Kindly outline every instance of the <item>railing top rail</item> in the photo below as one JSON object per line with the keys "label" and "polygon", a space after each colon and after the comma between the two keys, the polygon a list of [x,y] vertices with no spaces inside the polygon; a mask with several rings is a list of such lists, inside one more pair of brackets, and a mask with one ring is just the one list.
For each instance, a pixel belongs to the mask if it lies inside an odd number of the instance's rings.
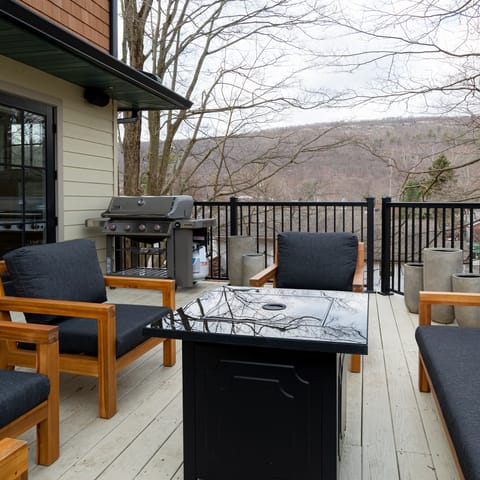
{"label": "railing top rail", "polygon": [[392,201],[388,204],[393,207],[408,207],[437,208],[462,208],[466,209],[471,208],[480,208],[480,202],[400,202],[398,201],[394,202]]}
{"label": "railing top rail", "polygon": [[[240,201],[236,200],[236,205],[241,206],[367,206],[367,201],[362,201],[346,202],[342,201],[338,202],[330,201],[324,201],[320,202],[312,201]],[[230,205],[230,201],[195,201],[194,204],[198,206],[225,206]]]}

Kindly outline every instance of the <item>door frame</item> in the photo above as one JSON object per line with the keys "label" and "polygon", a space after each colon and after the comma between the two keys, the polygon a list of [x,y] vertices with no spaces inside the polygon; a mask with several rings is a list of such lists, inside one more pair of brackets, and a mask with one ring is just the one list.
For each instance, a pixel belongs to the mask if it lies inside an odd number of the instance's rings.
{"label": "door frame", "polygon": [[0,91],[0,104],[9,107],[34,113],[45,117],[45,142],[46,156],[45,169],[46,233],[46,243],[56,242],[58,219],[56,208],[57,175],[56,154],[56,108],[45,103],[12,94],[4,91]]}

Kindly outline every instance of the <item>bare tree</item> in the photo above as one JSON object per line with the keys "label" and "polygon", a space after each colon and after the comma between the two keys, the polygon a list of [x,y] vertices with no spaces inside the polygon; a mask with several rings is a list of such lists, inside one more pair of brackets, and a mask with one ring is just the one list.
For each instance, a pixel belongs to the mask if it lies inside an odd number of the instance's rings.
{"label": "bare tree", "polygon": [[[296,129],[282,129],[266,130],[244,135],[198,140],[195,149],[191,151],[187,165],[179,182],[189,186],[189,191],[199,197],[210,199],[235,195],[250,195],[256,198],[273,199],[277,194],[285,198],[286,192],[285,185],[273,193],[271,180],[286,169],[290,171],[299,165],[318,157],[322,152],[340,148],[350,142],[350,137],[341,134],[331,135],[338,127],[334,126],[318,126],[314,134],[302,137]],[[296,196],[300,193],[297,185]],[[183,189],[179,184],[178,189]]]}
{"label": "bare tree", "polygon": [[[125,61],[142,60],[135,67],[150,70],[161,78],[163,84],[194,102],[194,107],[187,111],[148,112],[149,143],[145,187],[140,186],[140,177],[131,174],[140,170],[141,156],[130,152],[139,150],[139,125],[133,133],[129,133],[130,126],[126,127],[123,145],[126,166],[125,175],[125,193],[144,190],[148,194],[195,192],[196,197],[213,199],[221,196],[244,193],[257,187],[282,169],[299,161],[305,155],[337,146],[321,142],[329,128],[319,129],[317,137],[303,144],[296,142],[288,131],[281,132],[265,146],[261,131],[270,122],[279,122],[292,108],[311,109],[321,103],[317,95],[299,96],[299,75],[302,70],[314,66],[309,61],[306,67],[299,60],[300,56],[308,54],[305,44],[306,33],[318,22],[322,8],[316,0],[251,0],[247,1],[225,0],[176,0],[148,1],[122,0],[124,31],[124,57]],[[258,143],[258,148],[239,152],[238,145],[246,135]]]}
{"label": "bare tree", "polygon": [[[440,155],[445,154],[452,148],[458,149],[460,144],[476,145],[478,141],[478,116],[480,112],[479,93],[479,71],[480,13],[478,2],[439,0],[406,0],[399,2],[394,0],[368,1],[353,4],[347,0],[339,0],[330,3],[328,9],[322,12],[322,36],[315,42],[318,64],[324,71],[335,72],[338,80],[334,88],[325,87],[323,93],[328,90],[328,108],[345,108],[363,111],[374,108],[384,111],[384,116],[435,114],[461,117],[462,123],[469,122],[469,129],[462,134],[462,138],[452,138],[449,147],[442,142],[432,146],[434,151],[419,157],[416,165],[405,165],[401,158],[391,158],[385,150],[371,145],[363,145],[376,155],[384,158],[386,163],[404,174],[406,182],[426,173],[431,162]],[[459,158],[448,168],[458,170],[469,167],[480,160],[480,155],[473,158]],[[457,200],[479,198],[480,192],[474,193],[473,185],[469,184],[457,192]],[[333,47],[330,40],[333,36],[335,41]]]}
{"label": "bare tree", "polygon": [[[334,34],[342,48],[330,48],[330,53],[318,52],[325,66],[355,75],[360,81],[352,81],[349,86],[331,96],[330,101],[339,106],[347,104],[351,106],[374,102],[390,106],[400,102],[407,113],[417,114],[434,111],[444,113],[478,114],[478,65],[480,32],[478,28],[480,13],[477,2],[463,2],[420,0],[369,2],[365,1],[360,10],[350,8],[350,2],[338,0],[331,4],[323,17],[323,25],[332,29],[323,32],[322,41]],[[363,72],[368,72],[372,82],[367,84],[361,81]],[[369,74],[375,71],[379,73],[376,77]],[[319,48],[325,48],[324,42]]]}
{"label": "bare tree", "polygon": [[[123,18],[130,20],[123,24],[124,33],[122,45],[122,58],[124,62],[128,62],[131,66],[142,70],[147,56],[144,52],[144,34],[147,20],[151,12],[153,0],[144,0],[138,6],[136,1],[125,0],[121,2],[122,14]],[[123,191],[125,194],[136,195],[140,193],[141,157],[140,159],[141,143],[142,119],[140,118],[136,123],[125,125],[122,146],[124,162]]]}

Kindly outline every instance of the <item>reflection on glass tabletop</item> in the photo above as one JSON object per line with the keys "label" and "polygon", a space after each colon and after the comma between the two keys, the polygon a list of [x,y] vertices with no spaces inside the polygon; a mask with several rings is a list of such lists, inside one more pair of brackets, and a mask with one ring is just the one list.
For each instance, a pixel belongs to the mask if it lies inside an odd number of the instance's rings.
{"label": "reflection on glass tabletop", "polygon": [[193,334],[204,335],[211,337],[220,336],[250,337],[288,341],[299,341],[344,343],[367,348],[368,314],[368,295],[364,293],[291,289],[241,287],[224,286],[211,291],[179,309],[169,318],[165,318],[153,324],[149,328],[170,332],[172,337],[187,339]]}

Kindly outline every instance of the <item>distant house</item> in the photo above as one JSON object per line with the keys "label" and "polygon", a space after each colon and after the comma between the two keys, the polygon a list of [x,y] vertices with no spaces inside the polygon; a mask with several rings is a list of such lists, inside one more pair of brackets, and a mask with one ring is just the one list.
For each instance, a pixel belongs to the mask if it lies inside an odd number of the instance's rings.
{"label": "distant house", "polygon": [[[108,205],[109,199],[117,193],[117,162],[116,133],[118,112],[190,108],[191,102],[161,85],[154,77],[128,66],[116,58],[117,16],[116,0],[64,0],[60,2],[53,0],[9,1],[0,2],[0,257],[6,252],[21,245],[50,242],[90,236],[83,223],[86,218],[98,216]],[[98,247],[102,251],[103,238],[97,237]]]}

